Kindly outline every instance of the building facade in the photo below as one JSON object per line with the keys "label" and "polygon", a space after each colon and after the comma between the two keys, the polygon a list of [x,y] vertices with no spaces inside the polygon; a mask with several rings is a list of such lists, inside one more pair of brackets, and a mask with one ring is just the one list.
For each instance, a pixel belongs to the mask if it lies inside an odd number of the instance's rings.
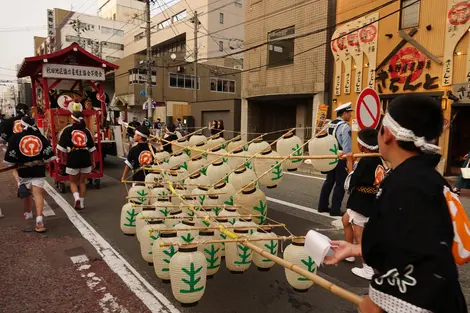
{"label": "building facade", "polygon": [[[370,87],[376,90],[380,96],[382,113],[385,113],[391,100],[402,94],[413,93],[431,96],[442,105],[445,117],[444,131],[438,143],[443,156],[439,169],[445,175],[459,174],[462,157],[470,151],[470,142],[468,138],[470,131],[470,90],[469,86],[470,68],[469,34],[470,24],[470,1],[438,0],[426,0],[426,10],[423,1],[403,0],[391,3],[385,0],[375,1],[358,0],[353,2],[345,0],[337,0],[337,21],[339,25],[331,43],[331,50],[335,57],[333,107],[351,101],[355,107],[357,98],[363,88]],[[357,134],[357,120],[353,120],[353,139]],[[365,12],[372,12],[358,19]]]}
{"label": "building facade", "polygon": [[[334,22],[333,1],[321,0],[298,1],[294,0],[249,0],[245,9],[245,48],[250,50],[245,53],[245,64],[243,76],[242,103],[242,133],[258,133],[271,132],[296,127],[298,136],[303,139],[309,138],[311,134],[311,129],[318,105],[323,104],[328,97],[328,81],[329,73],[327,48],[323,45],[327,39],[328,35],[327,26]],[[268,139],[279,137],[282,133],[273,133]]]}
{"label": "building facade", "polygon": [[114,20],[127,23],[136,25],[141,24],[144,16],[145,4],[143,1],[133,0],[99,0],[98,7],[98,16],[103,19]]}

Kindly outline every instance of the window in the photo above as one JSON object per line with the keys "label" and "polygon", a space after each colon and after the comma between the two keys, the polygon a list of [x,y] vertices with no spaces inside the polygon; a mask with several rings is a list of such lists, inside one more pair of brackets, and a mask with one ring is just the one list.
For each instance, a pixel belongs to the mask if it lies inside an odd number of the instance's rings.
{"label": "window", "polygon": [[[195,76],[182,74],[173,73],[169,73],[169,87],[174,88],[190,89],[194,89],[195,81]],[[198,76],[197,81],[197,89],[200,89],[200,79]]]}
{"label": "window", "polygon": [[111,34],[116,36],[123,37],[124,35],[124,31],[122,30],[115,29],[102,26],[101,28],[101,32],[104,34]]}
{"label": "window", "polygon": [[166,28],[170,26],[171,24],[171,23],[170,19],[168,19],[162,22],[157,25],[158,30]]}
{"label": "window", "polygon": [[134,36],[134,42],[138,41],[144,38],[144,32],[142,32]]}
{"label": "window", "polygon": [[77,44],[79,39],[78,36],[75,36],[67,35],[66,38],[66,42],[77,42]]}
{"label": "window", "polygon": [[[134,68],[134,69],[129,70],[129,84],[135,84],[142,85],[146,84],[147,80],[147,70],[145,69]],[[152,85],[156,85],[156,71],[152,71]]]}
{"label": "window", "polygon": [[224,24],[224,14],[222,13],[220,13],[220,18],[219,16],[220,24]]}
{"label": "window", "polygon": [[223,41],[219,41],[219,51],[224,51],[224,48]]}
{"label": "window", "polygon": [[111,63],[118,61],[116,60],[120,60],[120,59],[119,57],[107,56],[105,58],[106,61],[111,62],[113,62]]}
{"label": "window", "polygon": [[273,31],[268,34],[268,67],[274,67],[293,64],[294,62],[294,40],[293,38],[281,40],[279,38],[295,35],[295,27],[293,26],[284,29]]}
{"label": "window", "polygon": [[109,49],[118,50],[124,51],[122,50],[124,50],[124,46],[123,44],[119,44],[110,42],[103,42],[103,46]]}
{"label": "window", "polygon": [[173,16],[172,19],[173,23],[174,23],[178,21],[183,20],[186,16],[186,10],[182,11]]}
{"label": "window", "polygon": [[85,24],[84,27],[87,31],[94,31],[95,29],[95,25],[89,24]]}
{"label": "window", "polygon": [[224,79],[220,78],[211,78],[210,81],[210,89],[213,93],[214,92],[235,93],[235,81],[233,80]]}
{"label": "window", "polygon": [[419,19],[420,1],[416,2],[416,0],[401,0],[401,9],[402,7],[401,14],[400,29],[401,29],[418,26],[419,24]]}
{"label": "window", "polygon": [[242,3],[236,2],[234,2],[235,7],[240,8],[242,8]]}

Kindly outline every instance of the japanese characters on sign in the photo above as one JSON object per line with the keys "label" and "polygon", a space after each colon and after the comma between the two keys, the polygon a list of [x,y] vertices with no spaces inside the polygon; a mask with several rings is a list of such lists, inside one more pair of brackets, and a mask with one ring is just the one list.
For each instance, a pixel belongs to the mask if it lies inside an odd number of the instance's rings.
{"label": "japanese characters on sign", "polygon": [[55,24],[55,17],[54,10],[47,9],[47,23],[48,33],[48,37],[55,37],[56,33]]}
{"label": "japanese characters on sign", "polygon": [[105,72],[103,68],[80,66],[69,65],[55,64],[44,64],[42,73],[43,77],[49,78],[53,78],[75,80],[82,80],[105,81]]}
{"label": "japanese characters on sign", "polygon": [[470,85],[466,83],[461,83],[463,84],[453,84],[452,88],[454,89],[452,90],[453,94],[459,98],[459,102],[466,103],[470,102]]}
{"label": "japanese characters on sign", "polygon": [[426,74],[424,84],[421,82],[415,82],[422,76],[424,69],[429,69],[431,66],[431,60],[429,59],[415,47],[405,47],[391,58],[387,69],[383,69],[378,73],[377,78],[379,82],[377,86],[379,93],[383,93],[387,89],[394,93],[398,92],[403,84],[402,91],[414,91],[422,86],[424,89],[429,90],[437,89],[439,86],[437,82],[438,77],[432,77],[428,74]]}

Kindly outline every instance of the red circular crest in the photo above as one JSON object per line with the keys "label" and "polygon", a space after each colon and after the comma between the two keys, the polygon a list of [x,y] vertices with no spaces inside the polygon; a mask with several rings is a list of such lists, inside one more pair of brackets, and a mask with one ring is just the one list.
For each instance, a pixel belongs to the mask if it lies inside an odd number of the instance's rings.
{"label": "red circular crest", "polygon": [[333,51],[336,53],[338,52],[338,49],[336,47],[336,39],[334,40],[332,40],[330,44]]}
{"label": "red circular crest", "polygon": [[142,151],[139,156],[139,163],[141,166],[144,165],[151,164],[153,160],[153,159],[152,155],[150,151]]}
{"label": "red circular crest", "polygon": [[376,26],[371,24],[363,28],[359,31],[359,40],[363,43],[367,43],[371,42],[376,38],[377,34],[377,30]]}
{"label": "red circular crest", "polygon": [[[415,69],[412,75],[410,83],[414,82],[417,79],[421,76],[424,67],[418,70],[418,63],[426,64],[426,58],[424,54],[420,53],[420,51],[413,47],[408,47],[403,49],[402,49],[396,54],[391,58],[390,63],[393,69],[395,69],[397,64],[400,64],[402,68],[406,63],[408,68],[411,68],[413,62],[415,65]],[[408,73],[404,73],[401,76],[400,73],[394,70],[393,70],[391,73],[392,78],[398,78],[400,79],[399,83],[404,83],[409,75]]]}
{"label": "red circular crest", "polygon": [[340,33],[339,38],[337,40],[337,45],[340,50],[345,50],[347,47],[347,37],[345,32],[341,32],[343,33]]}
{"label": "red circular crest", "polygon": [[86,133],[80,130],[73,130],[71,136],[72,137],[71,139],[73,144],[77,147],[85,147],[87,142],[87,137]]}
{"label": "red circular crest", "polygon": [[449,23],[455,26],[462,25],[466,24],[470,19],[470,5],[467,1],[463,1],[461,2],[456,4],[450,9],[448,13],[448,17]]}
{"label": "red circular crest", "polygon": [[16,120],[15,122],[14,120],[13,129],[13,133],[21,133],[23,130],[23,125],[21,124],[21,120]]}
{"label": "red circular crest", "polygon": [[349,34],[347,37],[347,39],[349,46],[359,46],[358,32],[356,32]]}
{"label": "red circular crest", "polygon": [[31,135],[27,135],[20,140],[19,147],[20,152],[25,156],[30,157],[34,157],[40,154],[42,150],[43,147],[42,142],[37,136]]}

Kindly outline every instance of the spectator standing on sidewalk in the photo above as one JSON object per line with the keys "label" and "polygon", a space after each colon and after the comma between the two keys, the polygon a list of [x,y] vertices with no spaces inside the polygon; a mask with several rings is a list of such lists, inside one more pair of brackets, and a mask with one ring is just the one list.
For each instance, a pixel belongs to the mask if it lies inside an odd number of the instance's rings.
{"label": "spectator standing on sidewalk", "polygon": [[[346,165],[346,161],[340,159],[334,169],[327,173],[326,179],[322,187],[318,207],[318,212],[329,212],[331,216],[341,216],[341,207],[345,192],[344,185],[347,176]],[[338,148],[341,152],[340,154],[352,153],[352,137],[351,128],[348,123],[351,119],[353,109],[351,107],[351,103],[349,102],[338,107],[335,111],[337,114],[337,119],[331,122],[328,127],[328,133],[336,138],[339,146]],[[332,203],[331,210],[329,205],[330,201],[330,194],[333,189]]]}
{"label": "spectator standing on sidewalk", "polygon": [[177,118],[176,129],[176,131],[180,133],[181,136],[185,136],[186,133],[184,125],[182,122],[181,118]]}
{"label": "spectator standing on sidewalk", "polygon": [[57,148],[60,152],[67,153],[66,173],[70,175],[70,187],[75,201],[74,208],[78,210],[84,209],[84,199],[86,191],[86,182],[87,176],[95,167],[94,157],[93,154],[96,149],[93,137],[88,129],[87,129],[82,112],[73,112],[72,117],[73,123],[64,129],[58,143]]}
{"label": "spectator standing on sidewalk", "polygon": [[145,117],[143,123],[141,124],[149,129],[151,128],[151,122],[149,121],[147,117]]}
{"label": "spectator standing on sidewalk", "polygon": [[32,219],[32,202],[34,196],[36,212],[36,232],[46,232],[43,219],[44,197],[43,192],[43,188],[45,180],[45,164],[55,159],[54,151],[48,140],[44,137],[36,127],[32,118],[26,116],[20,121],[23,127],[23,131],[12,135],[9,141],[8,148],[5,154],[4,162],[10,165],[16,165],[18,169],[19,183],[18,193],[20,197],[24,199],[25,211],[31,213],[26,219]]}
{"label": "spectator standing on sidewalk", "polygon": [[157,137],[161,137],[162,135],[162,123],[160,118],[157,118],[157,120],[154,126],[154,127],[156,131],[156,135]]}

